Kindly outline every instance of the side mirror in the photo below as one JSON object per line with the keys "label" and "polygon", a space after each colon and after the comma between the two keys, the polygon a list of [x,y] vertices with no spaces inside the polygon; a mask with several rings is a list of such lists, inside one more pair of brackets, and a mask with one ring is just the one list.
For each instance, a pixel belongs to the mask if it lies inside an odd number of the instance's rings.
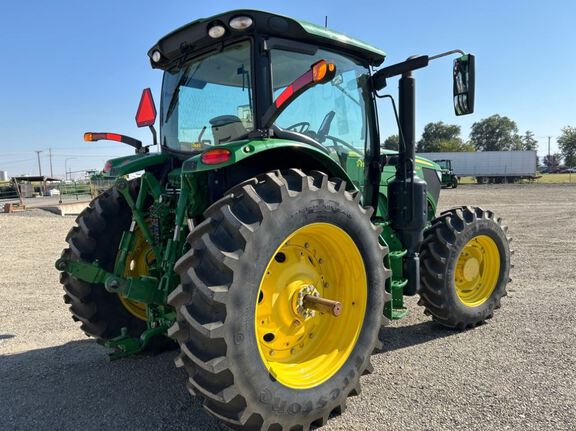
{"label": "side mirror", "polygon": [[474,109],[475,83],[475,56],[471,54],[467,54],[460,57],[454,61],[453,74],[453,93],[455,113],[458,116],[465,115],[473,113]]}
{"label": "side mirror", "polygon": [[143,90],[142,94],[136,115],[135,119],[138,127],[146,127],[153,126],[155,122],[157,113],[151,90],[147,88]]}

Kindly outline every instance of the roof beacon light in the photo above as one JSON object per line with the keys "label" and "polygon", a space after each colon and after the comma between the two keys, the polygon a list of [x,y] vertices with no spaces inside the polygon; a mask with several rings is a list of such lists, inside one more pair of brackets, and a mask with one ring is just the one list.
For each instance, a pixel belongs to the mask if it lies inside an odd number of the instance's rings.
{"label": "roof beacon light", "polygon": [[158,63],[161,59],[161,55],[160,51],[156,50],[152,53],[152,55],[151,57],[153,62]]}
{"label": "roof beacon light", "polygon": [[208,33],[211,38],[217,39],[221,37],[225,34],[226,30],[224,26],[220,24],[214,24],[208,31]]}
{"label": "roof beacon light", "polygon": [[244,30],[252,26],[253,22],[252,18],[251,18],[247,16],[238,16],[236,17],[231,19],[229,23],[230,27],[236,30]]}

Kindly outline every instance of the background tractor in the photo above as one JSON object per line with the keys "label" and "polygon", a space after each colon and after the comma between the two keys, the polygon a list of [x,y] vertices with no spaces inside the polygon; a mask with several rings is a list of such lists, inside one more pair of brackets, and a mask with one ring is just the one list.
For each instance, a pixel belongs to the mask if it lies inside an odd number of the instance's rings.
{"label": "background tractor", "polygon": [[454,173],[452,167],[451,160],[447,159],[433,161],[440,166],[442,174],[442,186],[445,187],[456,188],[458,185],[458,177]]}
{"label": "background tractor", "polygon": [[[114,350],[111,359],[178,344],[180,350],[175,363],[187,371],[189,392],[203,398],[205,410],[235,429],[293,430],[323,425],[331,415],[344,411],[347,397],[360,392],[360,376],[371,372],[370,355],[382,345],[378,337],[382,324],[406,315],[403,296],[419,294],[426,313],[446,326],[461,329],[473,327],[491,317],[505,291],[510,265],[509,244],[502,221],[490,211],[472,207],[455,208],[435,215],[442,179],[439,165],[415,156],[415,81],[411,71],[427,66],[430,60],[460,52],[453,67],[455,114],[469,114],[474,108],[474,57],[457,50],[435,56],[420,56],[371,72],[385,60],[381,50],[331,30],[283,16],[252,10],[238,10],[195,21],[163,37],[149,52],[152,67],[164,71],[159,117],[159,137],[155,131],[156,110],[150,89],[144,90],[136,117],[137,126],[149,127],[160,152],[152,153],[139,140],[113,133],[85,133],[85,141],[114,140],[133,146],[137,154],[107,161],[104,174],[116,178],[114,187],[93,200],[67,236],[68,247],[56,263],[72,314],[86,333]],[[381,153],[375,101],[388,79],[399,75],[399,153]],[[140,179],[127,181],[125,175],[142,170]]]}

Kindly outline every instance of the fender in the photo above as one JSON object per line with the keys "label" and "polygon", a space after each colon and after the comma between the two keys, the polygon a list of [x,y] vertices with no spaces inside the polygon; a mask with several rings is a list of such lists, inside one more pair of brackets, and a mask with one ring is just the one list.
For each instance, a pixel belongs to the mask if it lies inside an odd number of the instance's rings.
{"label": "fender", "polygon": [[108,177],[117,177],[127,175],[147,168],[156,165],[162,164],[168,161],[170,157],[166,154],[160,153],[147,153],[145,154],[137,154],[108,160],[103,171],[103,176]]}
{"label": "fender", "polygon": [[220,149],[227,148],[230,152],[230,158],[224,162],[212,165],[203,163],[202,158],[202,153],[195,155],[184,162],[182,168],[182,175],[187,175],[219,170],[233,166],[240,163],[245,164],[253,160],[255,162],[262,157],[268,157],[275,160],[266,166],[266,171],[285,167],[287,153],[294,159],[299,161],[293,166],[288,167],[301,168],[303,164],[312,165],[314,169],[323,171],[332,177],[337,177],[356,187],[355,183],[349,174],[341,167],[339,163],[328,154],[310,145],[296,141],[281,139],[256,139],[237,141],[213,147]]}

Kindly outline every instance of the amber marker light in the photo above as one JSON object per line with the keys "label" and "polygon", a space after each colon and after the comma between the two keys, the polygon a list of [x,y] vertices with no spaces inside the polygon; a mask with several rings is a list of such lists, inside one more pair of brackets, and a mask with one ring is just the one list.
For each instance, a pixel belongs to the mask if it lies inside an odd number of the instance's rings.
{"label": "amber marker light", "polygon": [[329,63],[324,60],[320,60],[319,62],[315,63],[312,67],[313,79],[315,83],[324,83],[330,81],[334,77],[335,71],[335,66],[333,63]]}

